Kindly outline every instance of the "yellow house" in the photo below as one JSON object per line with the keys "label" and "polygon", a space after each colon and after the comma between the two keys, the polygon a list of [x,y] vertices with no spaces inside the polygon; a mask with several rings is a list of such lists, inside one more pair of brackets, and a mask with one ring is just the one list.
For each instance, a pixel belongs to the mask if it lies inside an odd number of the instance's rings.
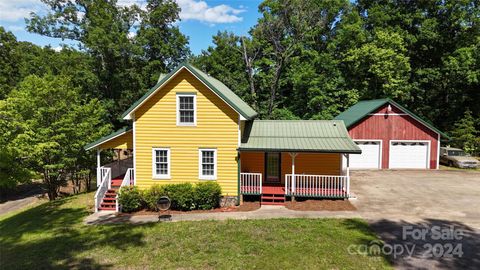
{"label": "yellow house", "polygon": [[[164,184],[207,181],[215,181],[221,186],[224,199],[238,204],[242,195],[259,196],[263,204],[282,204],[286,197],[304,196],[349,198],[348,154],[361,152],[350,138],[342,121],[290,121],[256,120],[257,113],[224,84],[189,64],[182,64],[169,74],[161,76],[157,84],[127,110],[121,117],[131,123],[131,127],[121,129],[86,146],[87,150],[96,149],[98,162],[96,205],[97,210],[119,210],[116,198],[116,188],[126,185],[136,185],[143,190],[154,184]],[[114,149],[133,152],[133,156],[122,159],[120,155],[116,162],[102,166],[100,156],[103,149]]]}

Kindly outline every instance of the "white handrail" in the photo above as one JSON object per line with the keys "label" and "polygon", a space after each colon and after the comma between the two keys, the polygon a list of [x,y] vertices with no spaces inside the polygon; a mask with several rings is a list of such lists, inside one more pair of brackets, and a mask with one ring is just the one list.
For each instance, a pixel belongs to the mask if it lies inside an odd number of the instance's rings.
{"label": "white handrail", "polygon": [[240,193],[243,194],[262,194],[262,174],[260,173],[240,173]]}
{"label": "white handrail", "polygon": [[326,175],[317,175],[295,174],[295,183],[292,179],[292,174],[285,174],[285,191],[286,195],[317,197],[340,198],[348,198],[350,195],[350,176]]}
{"label": "white handrail", "polygon": [[120,186],[117,193],[116,198],[116,212],[119,212],[121,207],[120,203],[119,205],[119,200],[118,200],[121,189],[124,186],[133,186],[134,182],[134,169],[132,168],[128,168]]}
{"label": "white handrail", "polygon": [[102,167],[98,169],[100,169],[100,173],[99,173],[102,178],[102,180],[95,194],[95,212],[98,212],[98,209],[100,204],[104,197],[106,192],[107,192],[111,185],[111,169]]}

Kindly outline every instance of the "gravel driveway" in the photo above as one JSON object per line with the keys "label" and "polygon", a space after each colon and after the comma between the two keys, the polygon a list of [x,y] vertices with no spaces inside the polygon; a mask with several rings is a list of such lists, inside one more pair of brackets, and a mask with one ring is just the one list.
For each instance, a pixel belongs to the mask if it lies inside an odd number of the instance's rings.
{"label": "gravel driveway", "polygon": [[388,253],[390,247],[397,248],[397,252],[392,251],[389,256],[398,269],[480,269],[480,172],[476,171],[412,170],[385,170],[383,171],[352,171],[351,189],[358,199],[351,201],[357,208],[362,217],[368,220],[372,227],[386,243]]}

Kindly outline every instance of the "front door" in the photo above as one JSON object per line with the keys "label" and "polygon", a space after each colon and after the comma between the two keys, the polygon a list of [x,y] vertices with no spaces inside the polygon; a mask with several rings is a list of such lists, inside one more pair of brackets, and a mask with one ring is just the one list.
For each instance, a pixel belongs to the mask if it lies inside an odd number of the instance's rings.
{"label": "front door", "polygon": [[265,166],[266,166],[265,170],[266,174],[265,181],[269,183],[280,183],[281,181],[280,175],[281,165],[280,161],[281,163],[280,153],[276,153],[272,152],[273,153],[266,153],[265,160]]}

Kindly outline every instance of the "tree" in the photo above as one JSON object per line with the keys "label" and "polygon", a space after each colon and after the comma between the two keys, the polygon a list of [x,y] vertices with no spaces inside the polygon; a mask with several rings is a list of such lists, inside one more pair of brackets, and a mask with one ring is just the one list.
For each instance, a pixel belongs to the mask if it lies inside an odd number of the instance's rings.
{"label": "tree", "polygon": [[[168,0],[147,0],[147,10],[143,11],[136,5],[125,7],[118,6],[116,0],[42,0],[50,9],[49,13],[40,15],[33,13],[27,21],[27,31],[50,37],[74,40],[79,42],[79,47],[87,52],[93,59],[95,75],[98,79],[98,85],[92,94],[97,97],[109,100],[112,105],[110,109],[111,116],[110,121],[117,125],[121,125],[116,117],[131,105],[131,100],[139,98],[146,90],[152,86],[159,73],[169,70],[188,56],[187,38],[179,32],[178,27],[173,24],[178,18],[179,9],[175,2]],[[134,33],[138,27],[138,35]]]}
{"label": "tree", "polygon": [[0,26],[0,91],[0,99],[4,99],[6,96],[16,84],[19,76],[19,69],[18,65],[19,55],[17,48],[17,41],[15,37],[11,32],[7,32],[4,28]]}
{"label": "tree", "polygon": [[160,73],[167,73],[175,68],[178,63],[185,61],[190,54],[188,46],[188,38],[181,33],[175,22],[179,20],[179,15],[180,9],[175,1],[171,0],[148,0],[146,6],[146,10],[140,13],[141,20],[136,40],[143,50],[142,54],[145,58],[145,62],[142,68],[144,76],[146,76],[144,83],[148,86],[156,84]]}
{"label": "tree", "polygon": [[105,134],[109,130],[109,126],[104,124],[107,113],[101,102],[97,99],[86,100],[81,98],[78,88],[73,87],[68,77],[48,75],[44,77],[32,75],[25,78],[10,94],[2,108],[1,115],[18,115],[13,119],[0,118],[1,126],[7,125],[3,121],[11,121],[16,125],[21,126],[22,130],[15,135],[8,146],[16,150],[31,170],[42,176],[50,200],[57,199],[59,188],[66,183],[68,177],[78,169],[79,160],[86,154],[83,147],[86,143]]}
{"label": "tree", "polygon": [[455,146],[465,150],[467,153],[476,154],[480,153],[480,139],[479,132],[475,126],[479,123],[480,119],[475,119],[472,115],[470,109],[464,112],[464,117],[455,123],[454,128],[451,132],[453,143]]}
{"label": "tree", "polygon": [[357,48],[350,49],[346,54],[344,60],[350,67],[350,82],[361,94],[361,98],[366,99],[371,99],[389,97],[400,101],[409,100],[410,88],[409,82],[411,67],[410,68],[409,58],[405,55],[406,51],[403,40],[400,34],[393,32],[389,32],[377,30],[369,41]]}
{"label": "tree", "polygon": [[20,154],[10,143],[19,134],[23,132],[24,124],[18,119],[18,115],[14,112],[5,110],[7,104],[5,100],[0,100],[0,134],[3,134],[0,137],[0,193],[3,191],[15,188],[17,184],[29,182],[32,175],[26,165],[25,160]]}

